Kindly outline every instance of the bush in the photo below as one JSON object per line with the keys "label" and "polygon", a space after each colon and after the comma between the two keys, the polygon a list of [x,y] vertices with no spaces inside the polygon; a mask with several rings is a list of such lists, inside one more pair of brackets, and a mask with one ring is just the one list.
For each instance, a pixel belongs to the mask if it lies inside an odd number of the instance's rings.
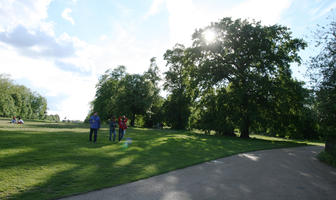
{"label": "bush", "polygon": [[328,135],[326,142],[325,151],[331,155],[335,157],[336,157],[336,136],[334,135]]}
{"label": "bush", "polygon": [[324,151],[322,152],[318,155],[318,159],[322,162],[323,162],[336,168],[336,157]]}

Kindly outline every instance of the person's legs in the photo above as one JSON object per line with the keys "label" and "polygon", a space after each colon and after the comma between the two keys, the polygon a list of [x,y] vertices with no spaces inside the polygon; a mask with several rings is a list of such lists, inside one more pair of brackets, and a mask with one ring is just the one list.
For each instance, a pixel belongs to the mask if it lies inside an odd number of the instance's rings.
{"label": "person's legs", "polygon": [[89,141],[92,141],[92,136],[93,130],[94,129],[90,128]]}
{"label": "person's legs", "polygon": [[119,140],[122,140],[124,135],[124,129],[122,129],[121,132],[121,139]]}
{"label": "person's legs", "polygon": [[110,127],[109,137],[109,141],[113,140],[112,139],[112,133],[113,131]]}
{"label": "person's legs", "polygon": [[115,141],[116,133],[115,128],[113,131],[113,143]]}
{"label": "person's legs", "polygon": [[99,130],[95,129],[94,130],[94,144],[96,142],[97,138],[97,131]]}
{"label": "person's legs", "polygon": [[119,136],[118,140],[119,138],[119,142],[121,140],[122,132],[122,128],[119,128],[118,138]]}

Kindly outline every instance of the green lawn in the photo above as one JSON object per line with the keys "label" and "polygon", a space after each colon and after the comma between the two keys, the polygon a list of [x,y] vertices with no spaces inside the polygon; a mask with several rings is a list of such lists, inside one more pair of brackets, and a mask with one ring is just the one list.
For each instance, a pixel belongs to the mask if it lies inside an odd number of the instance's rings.
{"label": "green lawn", "polygon": [[183,131],[157,130],[134,128],[128,129],[124,141],[120,143],[115,143],[108,141],[108,128],[102,128],[98,134],[98,144],[88,143],[88,126],[81,124],[61,124],[41,122],[27,122],[23,126],[8,123],[9,120],[0,120],[0,199],[53,199],[126,183],[210,160],[243,152],[274,148],[291,147],[303,144],[290,142],[261,139],[245,139],[226,137],[209,136]]}

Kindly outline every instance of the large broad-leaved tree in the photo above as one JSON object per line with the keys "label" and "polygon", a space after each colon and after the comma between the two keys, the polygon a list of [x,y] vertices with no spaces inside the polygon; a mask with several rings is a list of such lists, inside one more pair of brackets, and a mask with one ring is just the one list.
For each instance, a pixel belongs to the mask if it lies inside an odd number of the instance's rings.
{"label": "large broad-leaved tree", "polygon": [[314,79],[316,82],[316,89],[318,114],[321,127],[321,131],[326,135],[327,139],[326,147],[326,151],[332,152],[336,155],[336,92],[336,22],[332,21],[327,27],[322,27],[318,32],[317,46],[320,50],[319,54],[311,59],[310,64],[310,69]]}
{"label": "large broad-leaved tree", "polygon": [[[193,59],[199,75],[198,82],[201,89],[230,87],[228,106],[235,109],[234,121],[240,130],[241,137],[249,137],[251,127],[260,117],[260,108],[264,107],[274,91],[274,87],[272,87],[273,80],[279,71],[290,71],[290,65],[294,62],[300,63],[300,59],[298,52],[307,45],[303,40],[292,37],[290,30],[286,27],[278,25],[265,26],[258,22],[243,20],[239,19],[223,18],[223,19],[202,29],[196,30],[193,36],[193,41],[192,50],[194,54]],[[214,37],[207,37],[212,34]]]}

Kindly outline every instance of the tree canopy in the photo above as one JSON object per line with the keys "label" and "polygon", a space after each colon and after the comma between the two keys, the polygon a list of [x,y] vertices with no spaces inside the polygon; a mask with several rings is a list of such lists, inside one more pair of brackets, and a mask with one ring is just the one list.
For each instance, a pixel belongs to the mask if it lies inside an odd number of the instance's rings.
{"label": "tree canopy", "polygon": [[[144,121],[143,125],[150,127],[162,122],[174,129],[190,129],[195,128],[209,133],[214,132],[218,135],[227,135],[234,136],[238,130],[240,137],[249,137],[251,133],[293,138],[304,138],[317,139],[321,137],[320,121],[331,126],[335,112],[329,112],[332,106],[334,83],[334,50],[335,44],[330,40],[324,40],[328,49],[312,60],[311,64],[323,74],[319,89],[316,95],[301,82],[293,78],[290,66],[294,63],[301,64],[299,52],[307,46],[306,42],[299,38],[294,38],[289,28],[279,25],[263,25],[259,22],[239,19],[224,18],[203,28],[197,29],[192,36],[192,45],[188,46],[177,44],[165,52],[163,57],[168,68],[161,81],[156,59],[152,57],[149,69],[142,74],[127,74],[124,65],[112,70],[108,70],[101,76],[97,85],[96,97],[92,103],[92,110],[98,111],[104,120],[114,115],[126,114],[131,117],[132,126],[138,116]],[[165,97],[160,97],[160,84],[166,93]],[[210,32],[213,37],[209,38]]]}
{"label": "tree canopy", "polygon": [[21,118],[32,119],[45,119],[47,115],[47,102],[46,98],[35,92],[33,92],[25,86],[14,84],[13,81],[3,74],[0,74],[0,116],[5,117],[20,116]]}
{"label": "tree canopy", "polygon": [[334,142],[336,142],[336,126],[335,122],[336,116],[336,54],[336,22],[332,21],[329,26],[323,27],[318,31],[317,36],[316,47],[320,49],[319,54],[311,58],[310,63],[310,68],[316,88],[315,88],[317,100],[317,109],[318,119],[321,126],[321,131],[329,138],[334,138]]}
{"label": "tree canopy", "polygon": [[[151,59],[151,65],[148,71],[142,75],[140,74],[130,74],[126,73],[126,69],[123,65],[113,70],[108,70],[101,76],[97,85],[96,97],[92,103],[92,112],[98,112],[103,120],[107,120],[114,116],[117,117],[123,115],[128,116],[131,120],[131,124],[133,127],[137,115],[146,115],[147,111],[150,110],[154,102],[157,101],[159,90],[157,84],[159,78],[157,74],[158,69],[155,65],[155,59]],[[147,120],[151,120],[150,116]]]}
{"label": "tree canopy", "polygon": [[[300,63],[299,50],[305,48],[306,44],[302,39],[292,38],[291,33],[288,28],[279,25],[265,26],[258,22],[250,22],[246,20],[233,20],[230,18],[223,18],[223,19],[204,28],[196,31],[193,35],[193,42],[192,49],[194,62],[198,63],[196,67],[198,74],[199,87],[205,90],[212,87],[228,89],[230,97],[227,102],[231,108],[235,109],[233,118],[235,123],[240,128],[241,137],[249,137],[249,132],[251,127],[261,115],[261,110],[268,110],[269,108],[263,109],[276,90],[274,86],[274,79],[278,78],[283,72],[290,76],[290,64],[294,62]],[[213,31],[215,35],[214,40],[209,42],[205,38],[206,31]]]}

